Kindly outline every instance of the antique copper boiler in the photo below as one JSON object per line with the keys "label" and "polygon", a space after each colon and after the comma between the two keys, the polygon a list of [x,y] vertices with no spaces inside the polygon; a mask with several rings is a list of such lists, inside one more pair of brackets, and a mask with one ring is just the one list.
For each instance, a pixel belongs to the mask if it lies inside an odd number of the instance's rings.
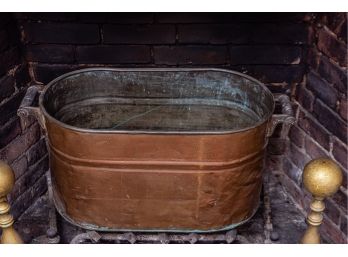
{"label": "antique copper boiler", "polygon": [[[247,221],[255,212],[258,206],[261,191],[265,149],[269,137],[278,123],[290,123],[294,122],[289,98],[283,94],[275,97],[262,83],[246,75],[233,71],[218,69],[167,68],[155,69],[132,69],[92,68],[67,73],[55,79],[45,87],[33,86],[29,88],[18,112],[24,122],[24,116],[35,115],[47,134],[50,157],[50,170],[52,174],[54,202],[59,213],[70,222],[83,228],[105,231],[162,231],[203,232],[230,229]],[[276,102],[280,103],[282,114],[273,114]],[[39,107],[32,107],[35,96],[39,93]]]}

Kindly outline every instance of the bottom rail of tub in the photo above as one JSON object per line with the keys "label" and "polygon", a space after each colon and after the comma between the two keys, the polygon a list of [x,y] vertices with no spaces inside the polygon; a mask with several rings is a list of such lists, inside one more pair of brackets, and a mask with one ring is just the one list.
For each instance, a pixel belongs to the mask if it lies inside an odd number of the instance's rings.
{"label": "bottom rail of tub", "polygon": [[[77,235],[72,239],[70,243],[74,244],[83,243],[101,243],[105,242],[120,243],[125,242],[133,244],[138,242],[151,243],[160,243],[164,244],[173,243],[189,243],[193,244],[198,243],[231,243],[235,241],[237,237],[237,231],[233,229],[227,232],[216,234],[202,234],[192,233],[188,234],[166,233],[135,233],[131,232],[121,233],[113,233],[103,232],[89,231]],[[244,237],[242,240],[247,241]]]}

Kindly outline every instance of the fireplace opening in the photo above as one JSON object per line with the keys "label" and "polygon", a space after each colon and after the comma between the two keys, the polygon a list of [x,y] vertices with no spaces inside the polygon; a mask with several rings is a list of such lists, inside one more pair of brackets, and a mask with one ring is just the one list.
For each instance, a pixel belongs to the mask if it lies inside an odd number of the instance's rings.
{"label": "fireplace opening", "polygon": [[[277,243],[298,243],[306,228],[305,220],[312,197],[305,187],[302,175],[306,164],[315,158],[329,158],[337,164],[343,175],[342,184],[334,195],[325,200],[326,207],[320,231],[324,243],[347,243],[347,20],[347,13],[110,13],[0,13],[0,159],[12,167],[16,182],[8,198],[17,229],[24,242],[56,242],[58,234],[60,242],[135,242],[157,242],[190,243],[202,242]],[[140,232],[115,232],[99,235],[72,225],[57,213],[50,202],[49,150],[46,143],[47,136],[41,121],[32,116],[20,119],[17,112],[30,86],[37,87],[40,92],[53,80],[66,73],[89,68],[122,69],[213,69],[235,71],[254,78],[266,86],[274,95],[283,94],[289,97],[295,121],[285,137],[286,125],[278,126],[268,140],[260,204],[255,215],[238,229],[216,234],[155,233],[146,236]],[[229,110],[214,98],[203,103],[197,100],[196,105],[174,104],[158,109],[159,104],[147,103],[144,117],[144,103],[137,104],[143,107],[127,116],[128,109],[111,108],[118,119],[107,121],[103,105],[98,105],[100,110],[93,116],[85,105],[91,106],[87,99],[74,112],[64,111],[64,107],[54,114],[56,118],[71,125],[85,128],[114,129],[148,129],[209,130],[219,131],[234,127],[248,127],[265,114],[253,112],[239,112],[240,108]],[[217,126],[215,120],[230,120],[242,115],[246,124],[225,123]],[[161,125],[151,123],[159,114],[164,115],[170,108],[171,113]],[[189,127],[191,120],[197,118],[205,107],[205,112],[197,128]],[[92,92],[103,92],[110,96],[111,92],[92,84]],[[161,85],[161,78],[153,76],[152,86]],[[56,232],[48,225],[51,219],[57,220]],[[175,177],[172,181],[180,192],[180,178]],[[47,104],[53,108],[60,103],[49,98]],[[212,207],[218,199],[213,198],[205,204]],[[128,93],[133,85],[128,81],[124,94]],[[282,113],[282,106],[277,103],[275,113]],[[74,117],[82,115],[84,123],[80,124]],[[161,93],[157,90],[156,101],[160,101]],[[210,83],[215,85],[213,75],[209,75]],[[190,84],[195,76],[188,76],[187,80]],[[34,99],[32,106],[38,106],[38,99]],[[169,93],[176,94],[174,85]],[[133,122],[128,117],[137,117]]]}

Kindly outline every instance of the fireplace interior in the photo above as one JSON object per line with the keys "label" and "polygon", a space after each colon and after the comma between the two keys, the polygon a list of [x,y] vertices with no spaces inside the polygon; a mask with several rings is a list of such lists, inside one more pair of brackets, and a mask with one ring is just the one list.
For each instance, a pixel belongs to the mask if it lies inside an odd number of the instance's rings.
{"label": "fireplace interior", "polygon": [[[57,214],[57,225],[61,243],[70,242],[76,235],[83,234],[89,241],[108,242],[181,242],[298,243],[306,227],[305,220],[312,197],[304,188],[302,176],[305,165],[314,158],[325,157],[337,162],[343,173],[343,182],[337,193],[325,200],[326,207],[320,232],[325,243],[347,243],[347,194],[347,13],[0,13],[0,158],[13,168],[15,175],[15,185],[8,198],[15,221],[15,227],[26,243],[37,241],[49,232],[49,222],[52,218],[47,181],[47,172],[49,168],[49,158],[45,140],[45,134],[36,120],[30,116],[24,124],[16,114],[29,85],[45,85],[62,74],[79,69],[97,67],[123,68],[221,68],[241,72],[260,80],[274,93],[283,93],[290,97],[296,121],[285,139],[280,136],[281,126],[270,139],[267,149],[266,166],[260,208],[252,219],[238,229],[238,235],[231,234],[213,236],[160,234],[145,237],[141,234],[131,233],[100,237],[69,224]],[[76,242],[85,240],[82,235]]]}

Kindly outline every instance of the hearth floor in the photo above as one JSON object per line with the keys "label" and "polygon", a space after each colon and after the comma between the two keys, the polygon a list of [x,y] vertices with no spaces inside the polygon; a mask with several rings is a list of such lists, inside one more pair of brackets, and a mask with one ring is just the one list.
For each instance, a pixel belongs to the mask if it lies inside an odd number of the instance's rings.
{"label": "hearth floor", "polygon": [[[277,175],[270,173],[268,187],[268,191],[270,202],[271,217],[274,231],[278,234],[279,239],[274,241],[267,239],[267,231],[265,231],[265,223],[266,217],[265,212],[266,208],[263,200],[261,202],[260,207],[257,212],[251,220],[237,229],[237,239],[232,243],[290,243],[298,243],[306,227],[304,217],[289,198],[278,180]],[[48,228],[48,215],[49,211],[48,200],[48,196],[46,193],[36,201],[18,220],[14,225],[26,243],[30,243],[35,238],[42,235],[45,235]],[[58,231],[61,243],[68,243],[78,234],[85,232],[83,229],[76,227],[65,221],[62,217],[57,214],[58,220]],[[209,243],[215,243],[213,241]]]}

